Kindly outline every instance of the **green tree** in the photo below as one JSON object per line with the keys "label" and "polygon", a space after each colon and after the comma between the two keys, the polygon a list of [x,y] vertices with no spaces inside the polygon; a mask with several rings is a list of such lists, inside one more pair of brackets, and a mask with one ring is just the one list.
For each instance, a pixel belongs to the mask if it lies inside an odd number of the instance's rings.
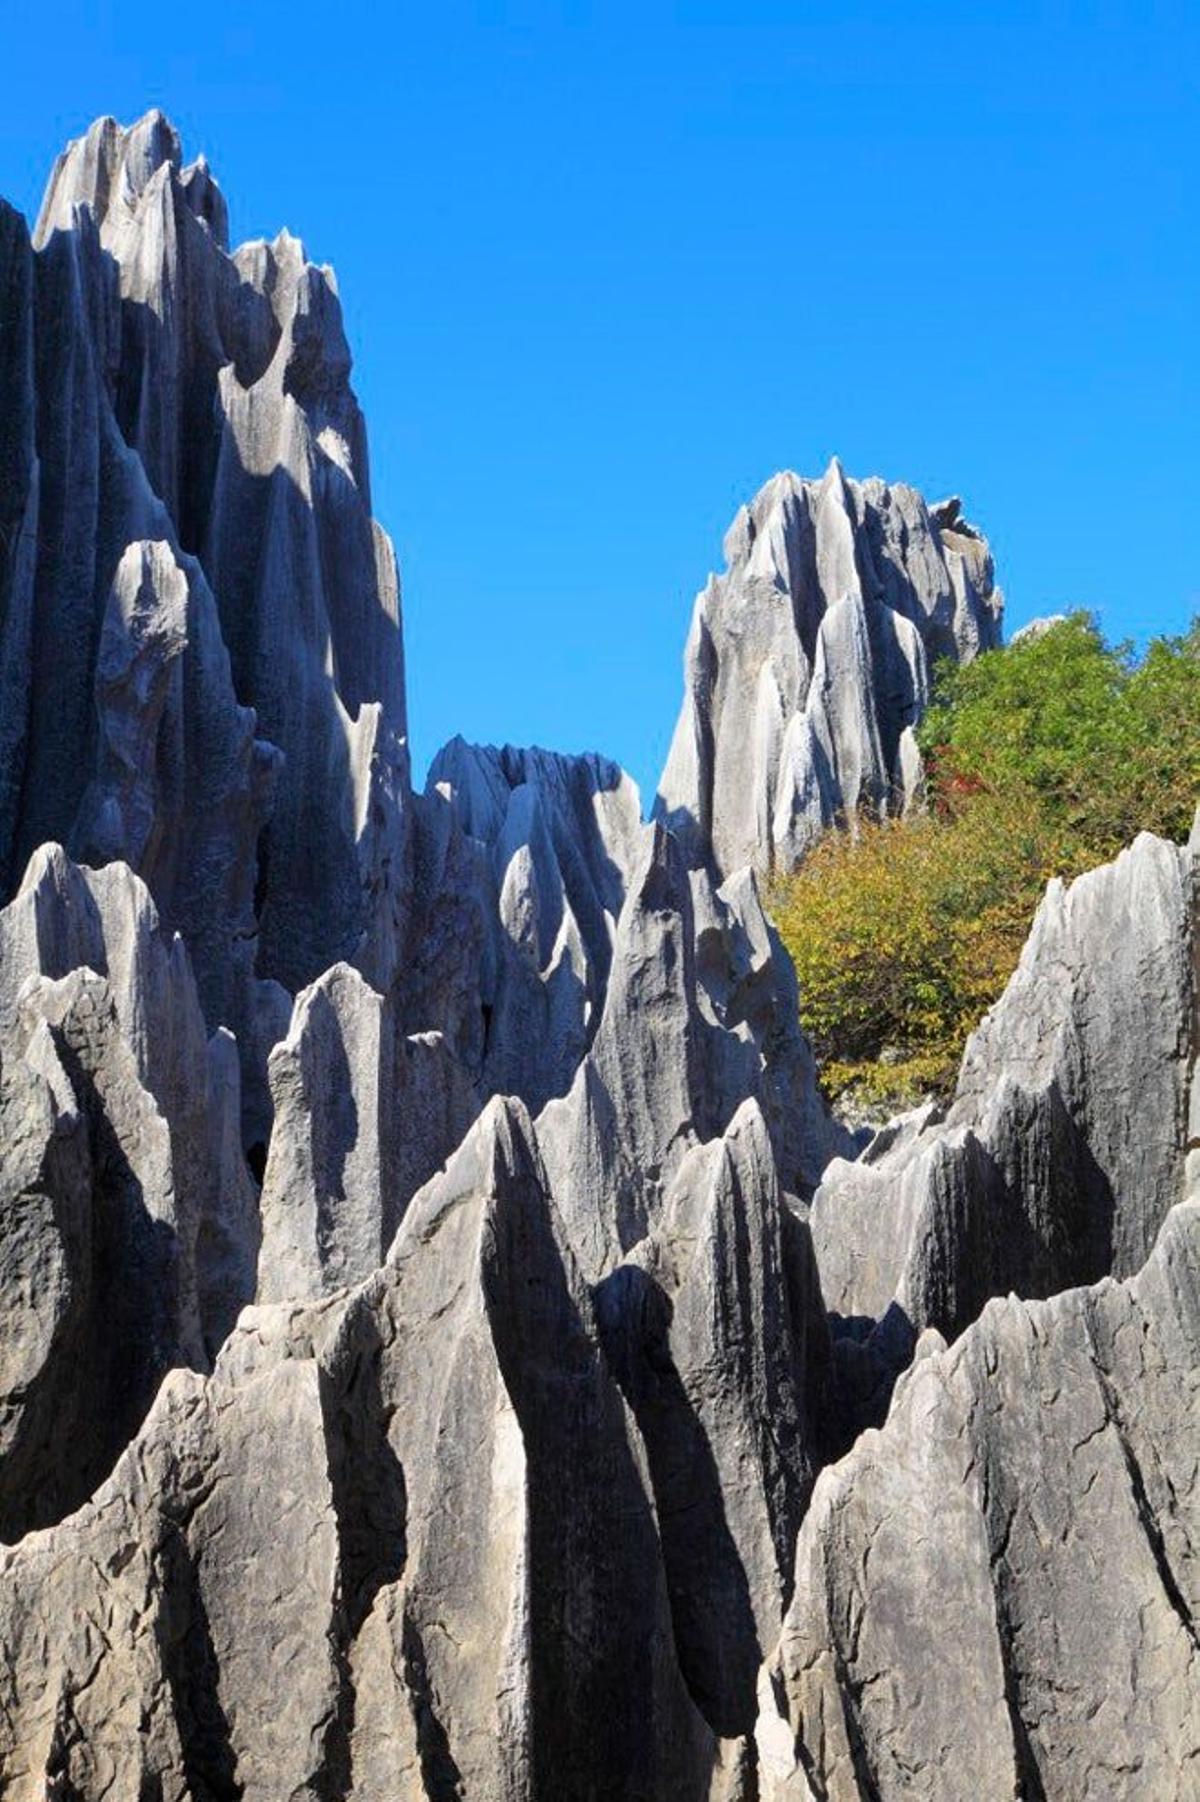
{"label": "green tree", "polygon": [[946,1093],[952,1086],[966,1037],[1011,976],[1047,879],[1072,876],[1110,857],[1143,827],[1174,838],[1186,836],[1200,790],[1200,621],[1181,638],[1155,640],[1139,660],[1127,646],[1108,646],[1090,616],[1077,614],[964,666],[945,664],[936,671],[934,701],[920,730],[930,789],[928,810],[902,821],[857,820],[851,831],[829,834],[791,875],[777,878],[771,892],[776,922],[798,968],[803,1019],[820,1057],[827,1089],[877,1107],[905,1106],[924,1093]]}

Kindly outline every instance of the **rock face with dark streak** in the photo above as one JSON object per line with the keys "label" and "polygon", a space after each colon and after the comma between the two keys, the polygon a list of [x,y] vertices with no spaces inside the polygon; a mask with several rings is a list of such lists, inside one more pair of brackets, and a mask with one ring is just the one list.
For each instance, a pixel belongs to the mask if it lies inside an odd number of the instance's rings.
{"label": "rock face with dark streak", "polygon": [[[208,1382],[176,1373],[106,1486],[78,1516],[0,1556],[0,1630],[13,1663],[0,1728],[0,1768],[15,1802],[40,1794],[44,1772],[77,1794],[138,1793],[152,1780],[164,1795],[481,1796],[721,1795],[723,1754],[687,1692],[676,1657],[652,1504],[638,1434],[602,1354],[591,1301],[550,1198],[523,1109],[496,1100],[446,1169],[415,1201],[390,1262],[351,1294],[306,1309],[295,1304],[248,1312]],[[99,1620],[110,1623],[109,1650],[96,1659]],[[264,1472],[263,1453],[281,1430],[285,1438]],[[30,1655],[51,1635],[52,1658]]]}
{"label": "rock face with dark streak", "polygon": [[908,1798],[1192,1796],[1200,1763],[1200,1695],[1195,1678],[1197,1605],[1200,1601],[1200,1497],[1196,1461],[1200,1421],[1200,1202],[1174,1208],[1144,1269],[1126,1282],[1069,1291],[1045,1302],[995,1301],[950,1350],[930,1331],[901,1384],[883,1433],[867,1432],[847,1458],[821,1475],[798,1542],[794,1597],[780,1640],[762,1672],[757,1736],[763,1802]]}
{"label": "rock face with dark streak", "polygon": [[746,1102],[723,1137],[692,1149],[678,1166],[656,1226],[597,1288],[597,1307],[606,1352],[645,1441],[680,1660],[693,1692],[712,1727],[726,1736],[746,1734],[753,1724],[756,1670],[764,1648],[774,1643],[791,1590],[792,1548],[823,1452],[823,1416],[830,1378],[827,1330],[809,1237],[780,1190],[769,1138],[758,1105]]}
{"label": "rock face with dark streak", "polygon": [[383,1262],[412,1196],[445,1163],[480,1110],[476,1094],[440,1034],[403,1035],[390,1000],[377,995],[351,966],[336,965],[298,997],[289,1032],[272,1051],[269,1066],[275,1121],[263,1184],[259,1300],[306,1299],[364,1279]]}
{"label": "rock face with dark streak", "polygon": [[254,1291],[259,1209],[240,1150],[238,1070],[225,1034],[208,1043],[186,950],[164,932],[145,886],[122,864],[91,872],[72,864],[57,846],[36,853],[18,895],[0,914],[0,1085],[6,1125],[2,1183],[7,1198],[0,1249],[0,1302],[7,1324],[0,1390],[7,1448],[0,1460],[0,1533],[58,1517],[90,1494],[139,1425],[166,1370],[180,1362],[203,1368]]}
{"label": "rock face with dark streak", "polygon": [[678,844],[662,825],[645,826],[616,933],[605,1005],[596,1036],[566,1096],[549,1102],[537,1120],[539,1143],[586,1274],[597,1281],[657,1224],[672,1175],[691,1148],[721,1135],[746,1096],[758,1098],[774,1139],[783,1181],[793,1192],[809,1192],[830,1157],[848,1146],[848,1137],[831,1120],[816,1091],[811,1052],[788,1014],[790,968],[767,925],[752,877],[715,892],[706,873],[688,873]]}
{"label": "rock face with dark streak", "polygon": [[59,158],[31,244],[16,214],[0,214],[0,279],[6,298],[0,372],[7,403],[0,409],[0,752],[0,862],[10,893],[35,846],[56,839],[87,861],[123,860],[144,877],[166,922],[187,937],[208,1022],[251,1036],[253,970],[297,988],[339,956],[359,956],[377,981],[390,981],[403,931],[407,771],[398,591],[391,546],[371,521],[363,424],[348,384],[349,361],[331,272],[314,268],[289,236],[227,254],[224,200],[204,162],[183,167],[177,135],[160,113],[125,130],[103,119]]}
{"label": "rock face with dark streak", "polygon": [[953,499],[931,507],[908,486],[847,479],[836,459],[819,482],[779,473],[739,512],[725,540],[726,572],[710,580],[697,599],[684,659],[684,700],[656,802],[656,814],[678,835],[691,862],[708,864],[725,876],[743,867],[790,867],[831,822],[865,805],[887,813],[907,807],[920,789],[921,767],[913,729],[926,703],[931,662],[942,655],[964,660],[999,643],[1002,606],[987,545]]}
{"label": "rock face with dark streak", "polygon": [[1195,851],[1143,835],[1115,863],[1082,876],[1068,888],[1051,883],[1011,984],[968,1043],[954,1100],[944,1119],[926,1114],[884,1129],[857,1163],[831,1163],[813,1200],[812,1225],[827,1305],[846,1316],[881,1316],[894,1299],[918,1329],[931,1324],[950,1336],[963,1330],[994,1294],[1044,1295],[1109,1274],[1132,1276],[1146,1260],[1166,1214],[1184,1194],[1190,1093],[1200,1042],[1196,995],[1200,950],[1200,882]]}
{"label": "rock face with dark streak", "polygon": [[[54,169],[34,235],[41,289],[71,271],[70,309],[34,314],[34,356],[62,368],[61,337],[69,332],[73,364],[91,363],[89,405],[101,445],[115,433],[169,521],[167,536],[198,560],[215,604],[234,690],[284,759],[258,869],[259,972],[294,990],[368,937],[376,981],[391,977],[388,857],[402,875],[402,804],[407,772],[398,588],[392,547],[371,520],[364,425],[349,385],[350,361],[332,272],[313,266],[290,234],[228,252],[225,203],[204,161],[183,166],[178,136],[161,114],[151,113],[126,132],[107,119],[68,147]],[[67,557],[92,529],[80,506],[77,469],[59,472],[63,451],[52,429],[38,438],[44,495],[68,481],[59,518],[43,513],[39,533]],[[103,654],[97,670],[87,658],[85,628],[68,715],[81,723],[74,759],[86,775],[93,697],[111,682]],[[37,837],[68,836],[72,794],[57,791],[36,761],[25,784],[64,824],[38,823]],[[95,599],[113,580],[102,550],[82,568],[72,599],[80,622],[95,619]],[[127,541],[147,536],[123,516],[121,496],[110,523]],[[116,841],[104,851],[141,867],[133,845]],[[72,435],[69,455],[95,461],[94,447]],[[191,658],[205,658],[202,638],[189,632]],[[96,507],[110,512],[103,467]],[[34,610],[38,626],[52,624],[43,605]]]}
{"label": "rock face with dark streak", "polygon": [[920,780],[911,730],[932,657],[991,645],[1000,613],[986,546],[957,510],[881,484],[777,477],[734,525],[727,573],[701,597],[689,652],[689,694],[654,823],[619,767],[599,757],[449,743],[420,794],[409,789],[397,584],[389,545],[371,521],[364,440],[333,281],[289,235],[228,253],[224,201],[204,161],[184,166],[173,129],[154,113],[127,130],[102,120],[59,160],[35,235],[0,206],[0,1660],[0,1794],[14,1802],[611,1802],[846,1802],[895,1796],[1194,1797],[1200,1764],[1196,1661],[1200,1182],[1195,851],[1143,837],[1112,866],[1048,894],[1013,985],[971,1041],[953,1107],[893,1122],[860,1159],[821,1101],[789,963],[765,913],[756,874],[857,800],[899,806]]}
{"label": "rock face with dark streak", "polygon": [[427,782],[427,806],[444,800],[473,849],[479,909],[485,928],[478,993],[487,1020],[478,1077],[486,1093],[518,1093],[534,1111],[566,1090],[595,1033],[606,991],[614,937],[640,835],[641,813],[637,788],[621,768],[599,757],[569,757],[539,750],[472,746],[456,738],[435,756]]}

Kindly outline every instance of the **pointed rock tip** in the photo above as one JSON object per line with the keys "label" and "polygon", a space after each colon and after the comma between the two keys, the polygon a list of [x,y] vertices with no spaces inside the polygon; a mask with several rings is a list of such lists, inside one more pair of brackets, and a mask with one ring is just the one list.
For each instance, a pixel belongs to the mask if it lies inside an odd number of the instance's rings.
{"label": "pointed rock tip", "polygon": [[634,867],[626,898],[626,910],[633,904],[644,910],[682,912],[690,893],[686,867],[678,839],[660,817],[656,816],[644,828],[645,835],[640,857]]}
{"label": "pointed rock tip", "polygon": [[59,842],[48,841],[34,849],[17,892],[17,899],[44,887],[52,887],[62,891],[73,888],[90,890],[95,883],[124,888],[132,894],[138,907],[149,909],[157,924],[157,913],[145,883],[130,866],[122,861],[114,861],[94,869],[73,860]]}
{"label": "pointed rock tip", "polygon": [[56,841],[48,841],[35,848],[30,857],[18,891],[18,896],[28,893],[47,880],[61,882],[70,870],[74,868],[62,845]]}
{"label": "pointed rock tip", "polygon": [[488,1101],[469,1136],[475,1141],[487,1183],[493,1197],[497,1197],[513,1179],[536,1175],[539,1181],[543,1180],[532,1121],[525,1103],[517,1096],[497,1095]]}
{"label": "pointed rock tip", "polygon": [[121,133],[126,143],[126,170],[137,193],[165,163],[177,171],[181,165],[181,140],[178,131],[162,109],[155,105]]}
{"label": "pointed rock tip", "polygon": [[278,230],[273,240],[270,241],[270,247],[280,259],[286,258],[305,265],[308,260],[303,240],[286,225]]}
{"label": "pointed rock tip", "polygon": [[523,1102],[512,1096],[494,1096],[488,1101],[442,1169],[432,1176],[413,1198],[397,1232],[388,1260],[402,1258],[415,1246],[436,1234],[443,1221],[464,1202],[487,1202],[508,1192],[514,1179],[533,1173],[544,1186],[544,1179],[530,1118]]}
{"label": "pointed rock tip", "polygon": [[739,1105],[732,1117],[724,1135],[727,1140],[757,1138],[769,1147],[770,1141],[765,1117],[758,1098],[752,1095],[746,1097]]}

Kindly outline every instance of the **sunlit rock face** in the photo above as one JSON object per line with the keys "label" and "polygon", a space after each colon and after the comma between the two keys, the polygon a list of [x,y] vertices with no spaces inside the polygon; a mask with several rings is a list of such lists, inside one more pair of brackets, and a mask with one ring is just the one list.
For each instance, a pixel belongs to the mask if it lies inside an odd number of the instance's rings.
{"label": "sunlit rock face", "polygon": [[479,1050],[479,1080],[488,1093],[519,1093],[536,1112],[549,1097],[564,1093],[595,1034],[606,993],[615,935],[641,833],[641,802],[636,785],[620,767],[598,756],[567,756],[534,748],[475,746],[457,738],[441,749],[429,769],[425,805],[446,807],[471,848],[473,883],[484,934],[477,983],[486,1026]]}
{"label": "sunlit rock face", "polygon": [[999,1796],[1189,1796],[1200,1751],[1200,1704],[1194,1679],[1200,1511],[1195,1451],[1200,1424],[1200,1201],[1177,1204],[1139,1275],[1035,1302],[997,1299],[949,1350],[931,1328],[899,1388],[883,1432],[867,1432],[847,1457],[821,1474],[799,1537],[792,1604],[759,1683],[759,1794],[770,1802],[926,1796],[952,1802],[980,1790]]}
{"label": "sunlit rock face", "polygon": [[865,806],[882,813],[903,811],[920,794],[921,762],[913,731],[927,701],[931,663],[942,656],[964,661],[1000,642],[1002,603],[986,541],[964,518],[957,497],[931,507],[909,486],[848,479],[836,459],[818,482],[779,473],[736,516],[725,541],[726,572],[711,579],[698,596],[684,658],[684,700],[656,801],[656,812],[680,838],[690,857],[726,875],[744,866],[790,868],[827,826]]}
{"label": "sunlit rock face", "polygon": [[10,893],[36,844],[56,839],[87,861],[125,860],[145,878],[166,921],[188,938],[209,1023],[244,1024],[249,1003],[235,981],[257,952],[257,974],[296,990],[339,956],[362,956],[376,981],[390,981],[403,922],[406,750],[398,587],[392,547],[371,519],[364,425],[349,384],[350,363],[332,271],[315,268],[290,234],[228,252],[225,202],[204,160],[184,166],[176,131],[154,112],[127,129],[102,119],[58,159],[32,239],[11,210],[0,216],[0,283],[6,296],[0,428],[0,675],[4,744],[0,852]]}
{"label": "sunlit rock face", "polygon": [[857,800],[899,807],[920,779],[911,732],[932,657],[993,643],[1000,610],[986,548],[957,510],[881,484],[777,478],[734,526],[729,572],[700,603],[688,702],[657,817],[645,824],[633,782],[606,758],[450,741],[419,794],[409,789],[398,603],[390,549],[370,518],[364,443],[332,281],[288,235],[229,254],[221,192],[158,113],[125,130],[103,120],[59,160],[35,235],[0,209],[0,1587],[0,1792],[7,1800],[408,1802],[760,1802],[974,1796],[1191,1798],[1200,1754],[1195,1668],[1200,1250],[1196,851],[1143,836],[1111,866],[1048,893],[1011,987],[971,1041],[952,1108],[895,1121],[862,1156],[823,1105],[789,962],[765,914],[757,873]]}
{"label": "sunlit rock face", "polygon": [[943,1115],[925,1110],[885,1129],[857,1162],[835,1161],[827,1169],[813,1201],[812,1224],[827,1303],[841,1315],[881,1317],[894,1300],[918,1330],[930,1324],[949,1336],[960,1332],[995,1294],[1044,1295],[1109,1274],[1131,1276],[1142,1267],[1171,1208],[1183,1199],[1188,1180],[1190,1094],[1200,1038],[1193,1013],[1200,948],[1200,899],[1195,851],[1142,834],[1114,863],[1083,875],[1070,885],[1050,883],[1014,977],[967,1045],[954,1099]]}

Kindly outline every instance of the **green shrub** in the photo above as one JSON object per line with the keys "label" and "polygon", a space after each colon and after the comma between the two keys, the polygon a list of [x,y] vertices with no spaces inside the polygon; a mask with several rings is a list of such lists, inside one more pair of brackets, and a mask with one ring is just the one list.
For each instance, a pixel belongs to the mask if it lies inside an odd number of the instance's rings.
{"label": "green shrub", "polygon": [[1185,837],[1200,791],[1200,622],[1184,638],[1156,640],[1139,661],[1124,647],[1108,647],[1090,617],[1080,614],[967,665],[938,667],[934,701],[920,732],[928,773],[929,809],[904,821],[857,820],[853,832],[830,833],[792,874],[775,878],[771,892],[776,923],[798,969],[803,1020],[821,1062],[826,1090],[872,1107],[908,1105],[923,1094],[950,1092],[967,1035],[1002,991],[1014,968],[1047,879],[1072,876],[1110,857],[1143,827],[1167,836]]}
{"label": "green shrub", "polygon": [[1108,647],[1090,615],[1077,612],[1042,633],[963,665],[941,664],[935,674],[935,697],[917,735],[930,772],[932,799],[943,806],[975,790],[1031,790],[1039,806],[1096,857],[1111,855],[1143,828],[1171,837],[1186,836],[1200,790],[1200,619],[1184,637],[1154,639],[1140,662],[1126,645]]}

